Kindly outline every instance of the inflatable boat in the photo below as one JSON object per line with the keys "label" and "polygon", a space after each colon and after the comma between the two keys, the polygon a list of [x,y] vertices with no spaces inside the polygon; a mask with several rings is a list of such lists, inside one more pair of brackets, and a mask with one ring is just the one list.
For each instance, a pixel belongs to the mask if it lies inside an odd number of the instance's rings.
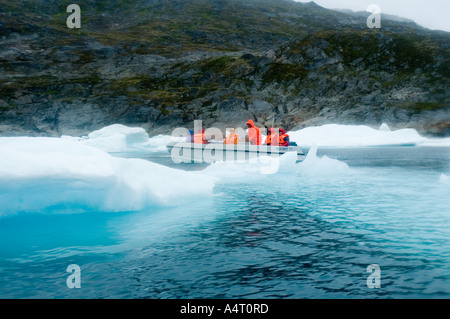
{"label": "inflatable boat", "polygon": [[185,142],[172,142],[166,145],[174,163],[211,163],[219,161],[245,161],[263,156],[278,157],[288,152],[296,152],[297,156],[297,162],[300,162],[304,160],[306,155],[302,150],[302,149],[294,144],[286,147],[281,146],[259,145],[252,145],[248,143],[242,144],[223,144],[223,142],[200,144]]}

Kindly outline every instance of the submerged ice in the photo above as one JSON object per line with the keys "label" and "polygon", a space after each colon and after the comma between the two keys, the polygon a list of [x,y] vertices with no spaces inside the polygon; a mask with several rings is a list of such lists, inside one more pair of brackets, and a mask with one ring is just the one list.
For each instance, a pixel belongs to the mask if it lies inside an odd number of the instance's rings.
{"label": "submerged ice", "polygon": [[122,211],[139,210],[152,205],[170,205],[174,200],[178,202],[184,198],[189,198],[198,194],[211,194],[214,186],[214,178],[200,174],[175,169],[140,159],[117,158],[99,149],[68,139],[33,137],[21,137],[17,138],[0,138],[0,199],[1,207],[0,216],[22,212],[35,212],[53,210],[71,211],[76,210],[96,209],[102,211]]}

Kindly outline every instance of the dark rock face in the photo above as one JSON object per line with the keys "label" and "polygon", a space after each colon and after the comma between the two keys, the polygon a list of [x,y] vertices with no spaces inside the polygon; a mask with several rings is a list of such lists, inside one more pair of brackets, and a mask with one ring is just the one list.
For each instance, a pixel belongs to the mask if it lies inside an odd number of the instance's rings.
{"label": "dark rock face", "polygon": [[364,16],[331,11],[315,5],[283,1],[261,0],[137,1],[79,1],[83,20],[81,29],[69,29],[65,26],[66,8],[57,1],[48,1],[39,6],[30,1],[12,3],[0,0],[0,136],[43,135],[50,136],[73,135],[80,136],[113,123],[145,127],[151,135],[162,133],[169,134],[176,127],[182,126],[192,128],[194,120],[202,120],[204,126],[214,126],[222,129],[241,126],[251,117],[259,126],[279,125],[289,130],[329,123],[379,125],[384,121],[392,128],[412,127],[425,135],[450,136],[449,78],[450,72],[450,34],[443,32],[432,32],[407,21],[383,21],[383,29],[373,30],[366,28]]}

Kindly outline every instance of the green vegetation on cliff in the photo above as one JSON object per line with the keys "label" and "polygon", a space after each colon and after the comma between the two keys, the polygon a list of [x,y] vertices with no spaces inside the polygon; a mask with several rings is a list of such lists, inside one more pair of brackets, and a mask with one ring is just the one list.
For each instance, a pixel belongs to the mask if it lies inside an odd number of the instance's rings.
{"label": "green vegetation on cliff", "polygon": [[[59,1],[38,2],[29,0],[15,2],[0,0],[0,28],[2,45],[0,49],[0,123],[18,123],[22,120],[30,127],[42,127],[38,121],[46,121],[49,114],[57,118],[63,112],[71,112],[71,105],[79,101],[105,111],[96,124],[105,125],[119,120],[125,124],[151,124],[153,128],[163,125],[182,125],[196,117],[201,117],[210,124],[214,121],[240,121],[249,116],[263,125],[269,117],[290,128],[309,123],[366,121],[373,124],[383,120],[406,125],[412,121],[412,115],[449,110],[450,38],[448,33],[430,31],[409,23],[384,20],[382,30],[371,30],[366,27],[365,18],[325,9],[313,3],[304,4],[286,0],[162,0],[78,1],[82,11],[82,29],[66,28],[66,3]],[[445,118],[439,123],[439,134],[446,133]],[[89,127],[90,123],[77,126]]]}

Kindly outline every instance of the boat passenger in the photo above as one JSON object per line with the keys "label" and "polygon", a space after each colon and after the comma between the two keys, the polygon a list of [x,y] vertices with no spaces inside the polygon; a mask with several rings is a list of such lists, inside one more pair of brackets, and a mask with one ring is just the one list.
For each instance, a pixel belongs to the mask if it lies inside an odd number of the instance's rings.
{"label": "boat passenger", "polygon": [[239,136],[236,132],[236,129],[232,129],[232,130],[229,135],[225,138],[224,144],[238,144],[239,140]]}
{"label": "boat passenger", "polygon": [[289,136],[285,131],[284,129],[279,129],[279,146],[285,146],[285,147],[289,146],[290,141],[289,140]]}
{"label": "boat passenger", "polygon": [[247,141],[251,143],[253,145],[261,145],[261,136],[259,128],[255,126],[254,122],[250,119],[247,121],[248,133],[248,139]]}
{"label": "boat passenger", "polygon": [[264,144],[268,145],[277,146],[278,146],[279,140],[279,135],[280,134],[276,133],[276,129],[272,127],[272,128],[269,129],[268,134],[266,140]]}
{"label": "boat passenger", "polygon": [[194,143],[199,144],[209,144],[208,139],[205,135],[205,129],[203,129],[196,134],[195,134],[193,139]]}
{"label": "boat passenger", "polygon": [[193,143],[194,141],[194,132],[193,130],[189,130],[189,135],[186,139],[186,142]]}
{"label": "boat passenger", "polygon": [[264,145],[268,145],[269,138],[271,135],[271,130],[266,127],[265,128],[267,133],[266,140],[265,139]]}

